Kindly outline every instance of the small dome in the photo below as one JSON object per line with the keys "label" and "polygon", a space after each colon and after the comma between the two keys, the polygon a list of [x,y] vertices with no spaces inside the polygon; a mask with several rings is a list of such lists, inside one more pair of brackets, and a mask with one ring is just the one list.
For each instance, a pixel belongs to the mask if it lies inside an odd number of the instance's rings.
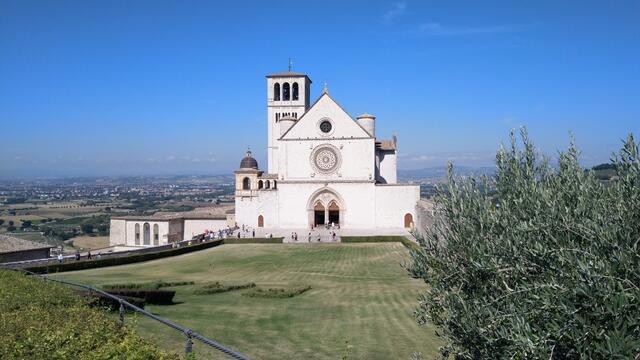
{"label": "small dome", "polygon": [[364,113],[360,115],[356,118],[358,119],[363,118],[373,118],[373,119],[377,118],[373,115],[368,113]]}
{"label": "small dome", "polygon": [[258,169],[258,164],[256,160],[252,156],[252,154],[250,150],[248,150],[245,157],[241,160],[240,167],[242,169]]}

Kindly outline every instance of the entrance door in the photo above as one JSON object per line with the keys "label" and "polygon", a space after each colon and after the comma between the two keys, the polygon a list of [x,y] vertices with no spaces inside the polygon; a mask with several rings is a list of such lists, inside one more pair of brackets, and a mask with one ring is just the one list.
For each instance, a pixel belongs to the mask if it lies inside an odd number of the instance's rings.
{"label": "entrance door", "polygon": [[413,226],[413,219],[412,214],[408,213],[404,215],[404,227],[407,228],[412,228]]}
{"label": "entrance door", "polygon": [[323,226],[325,223],[325,208],[321,201],[317,201],[314,206],[314,226]]}
{"label": "entrance door", "polygon": [[151,244],[150,239],[150,224],[148,223],[144,223],[143,228],[143,245],[149,245]]}
{"label": "entrance door", "polygon": [[328,223],[330,224],[339,225],[340,223],[340,210],[336,202],[332,201],[329,206],[328,210]]}
{"label": "entrance door", "polygon": [[314,226],[323,226],[325,223],[325,214],[324,210],[314,210]]}

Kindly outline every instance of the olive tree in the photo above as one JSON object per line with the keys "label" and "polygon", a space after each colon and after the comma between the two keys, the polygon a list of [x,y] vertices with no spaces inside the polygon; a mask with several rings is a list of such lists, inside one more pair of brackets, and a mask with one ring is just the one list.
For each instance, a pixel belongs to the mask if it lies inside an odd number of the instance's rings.
{"label": "olive tree", "polygon": [[612,160],[617,176],[605,183],[579,165],[579,153],[573,141],[567,150],[560,153],[557,166],[552,167],[547,159],[540,156],[523,128],[520,143],[512,132],[510,145],[497,152],[495,176],[477,179],[456,177],[450,165],[447,185],[438,189],[435,199],[435,223],[424,237],[418,236],[420,250],[412,252],[412,261],[407,267],[413,276],[424,279],[428,288],[420,297],[416,315],[419,322],[435,324],[446,343],[440,350],[444,358],[472,359],[632,359],[640,354],[640,161],[637,144],[631,134]]}

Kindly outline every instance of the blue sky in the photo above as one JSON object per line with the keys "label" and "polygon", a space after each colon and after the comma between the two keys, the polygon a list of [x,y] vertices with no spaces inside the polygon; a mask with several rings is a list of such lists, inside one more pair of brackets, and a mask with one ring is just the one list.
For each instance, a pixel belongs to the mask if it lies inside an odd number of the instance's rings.
{"label": "blue sky", "polygon": [[261,165],[266,166],[266,73],[286,70],[288,58],[293,58],[294,70],[309,74],[314,83],[312,98],[316,98],[326,80],[332,96],[353,115],[369,111],[377,116],[377,135],[386,138],[397,132],[399,140],[399,169],[411,169],[444,165],[448,159],[459,165],[491,165],[497,146],[506,140],[510,129],[525,125],[541,151],[551,155],[566,147],[572,130],[586,165],[605,161],[630,131],[640,137],[640,1],[440,1],[314,1],[310,2],[132,1],[0,1],[0,177],[147,174],[210,174],[234,171],[247,146],[251,146]]}

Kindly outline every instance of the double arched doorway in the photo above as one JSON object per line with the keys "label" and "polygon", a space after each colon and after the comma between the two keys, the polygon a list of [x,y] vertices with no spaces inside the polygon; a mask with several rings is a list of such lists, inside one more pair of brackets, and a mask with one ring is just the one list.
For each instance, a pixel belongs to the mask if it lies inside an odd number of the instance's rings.
{"label": "double arched doorway", "polygon": [[333,190],[326,187],[315,192],[310,197],[307,209],[309,216],[309,223],[310,227],[315,227],[328,225],[339,226],[344,225],[346,210],[342,198]]}

